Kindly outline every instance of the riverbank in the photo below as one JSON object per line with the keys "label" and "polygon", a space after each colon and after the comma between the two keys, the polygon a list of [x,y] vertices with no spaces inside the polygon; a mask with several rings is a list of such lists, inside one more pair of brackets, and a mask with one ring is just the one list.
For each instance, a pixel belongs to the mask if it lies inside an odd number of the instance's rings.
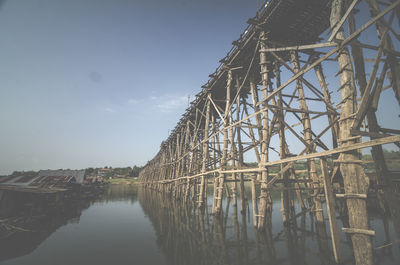
{"label": "riverbank", "polygon": [[122,185],[120,184],[127,185],[137,185],[139,182],[140,181],[136,178],[113,178],[111,179],[107,179],[106,182],[113,185],[118,185],[116,184]]}

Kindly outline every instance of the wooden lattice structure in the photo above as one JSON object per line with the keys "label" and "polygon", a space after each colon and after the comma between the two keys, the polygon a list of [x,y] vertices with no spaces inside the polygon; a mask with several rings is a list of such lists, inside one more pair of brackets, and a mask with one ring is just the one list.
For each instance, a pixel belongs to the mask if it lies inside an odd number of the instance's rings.
{"label": "wooden lattice structure", "polygon": [[[230,51],[196,97],[166,141],[161,144],[160,151],[145,167],[140,174],[140,179],[144,186],[168,193],[185,202],[195,202],[200,209],[204,207],[207,182],[214,184],[213,215],[220,215],[224,191],[229,192],[236,202],[236,193],[241,195],[242,211],[246,206],[244,182],[251,181],[254,226],[263,230],[266,215],[271,205],[270,191],[277,188],[282,191],[282,217],[285,224],[296,218],[293,203],[296,195],[303,212],[312,212],[317,222],[324,222],[323,203],[326,203],[335,260],[340,261],[339,233],[335,211],[336,201],[346,202],[349,226],[341,231],[351,234],[356,264],[373,264],[373,253],[371,239],[375,232],[370,229],[367,216],[366,201],[371,181],[363,171],[362,149],[371,148],[377,183],[378,199],[390,205],[392,218],[400,224],[400,213],[395,206],[397,192],[383,155],[382,144],[394,144],[399,146],[400,132],[397,127],[400,98],[399,32],[400,14],[400,1],[354,0],[273,0],[265,2],[257,16],[248,20],[249,25]],[[382,108],[391,108],[390,113],[397,112],[393,121],[383,129],[375,113]],[[390,89],[394,99],[389,105],[379,98],[385,89]],[[299,163],[305,166],[299,169]]]}

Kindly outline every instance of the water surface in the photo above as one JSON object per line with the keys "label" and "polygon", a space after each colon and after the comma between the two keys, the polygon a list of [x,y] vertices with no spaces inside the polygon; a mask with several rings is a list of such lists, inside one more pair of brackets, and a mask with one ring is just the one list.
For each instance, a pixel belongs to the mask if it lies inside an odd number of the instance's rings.
{"label": "water surface", "polygon": [[[195,205],[187,204],[156,192],[139,188],[135,186],[111,185],[102,197],[72,203],[68,201],[62,206],[52,208],[46,204],[46,214],[39,215],[43,210],[30,210],[30,219],[26,222],[25,231],[21,231],[0,239],[0,263],[6,265],[28,264],[32,265],[55,264],[63,265],[78,264],[159,264],[322,264],[334,264],[328,225],[318,227],[308,213],[300,216],[291,227],[283,227],[280,209],[280,193],[273,194],[274,202],[272,212],[269,217],[266,231],[258,232],[252,227],[251,202],[247,203],[246,210],[241,214],[240,200],[235,207],[233,200],[224,199],[222,216],[218,218],[211,215],[211,189],[209,189],[208,207],[200,212]],[[399,246],[394,231],[394,225],[390,220],[370,213],[370,223],[378,235],[372,239],[376,252],[376,264],[399,264],[400,260]],[[342,233],[341,243],[343,250],[344,264],[354,264],[349,238]],[[40,207],[35,204],[28,207]],[[42,216],[36,220],[33,216]],[[297,206],[296,212],[301,212]]]}

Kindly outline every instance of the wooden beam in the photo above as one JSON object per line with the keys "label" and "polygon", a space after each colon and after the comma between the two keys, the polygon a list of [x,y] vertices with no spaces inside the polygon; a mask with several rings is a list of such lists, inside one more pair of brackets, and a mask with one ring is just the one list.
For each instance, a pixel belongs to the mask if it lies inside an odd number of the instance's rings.
{"label": "wooden beam", "polygon": [[336,47],[317,60],[308,67],[300,71],[289,79],[286,83],[282,85],[271,93],[270,93],[268,97],[262,100],[263,103],[268,101],[284,88],[286,87],[298,78],[303,75],[329,57],[338,51],[344,46],[350,43],[353,39],[357,38],[360,34],[362,32],[372,25],[382,17],[395,8],[400,4],[400,0],[392,4],[386,9],[380,13],[375,17],[366,23],[354,33],[340,43],[340,45]]}
{"label": "wooden beam", "polygon": [[332,30],[332,34],[331,35],[328,39],[328,42],[330,42],[334,39],[336,35],[347,18],[352,10],[353,10],[354,6],[358,3],[359,0],[353,0],[353,1],[350,5],[346,12],[341,19],[334,27]]}
{"label": "wooden beam", "polygon": [[294,162],[298,160],[323,157],[335,154],[351,151],[364,148],[385,144],[392,143],[400,141],[400,134],[395,136],[386,137],[382,138],[373,140],[366,142],[360,143],[356,143],[352,145],[335,148],[327,151],[318,152],[300,156],[296,156],[276,161],[264,163],[261,165],[266,166],[271,166],[281,164],[283,163]]}
{"label": "wooden beam", "polygon": [[327,43],[322,43],[306,45],[302,45],[286,47],[272,48],[260,49],[260,52],[274,52],[289,51],[293,50],[296,51],[301,50],[305,50],[319,48],[328,47],[337,46],[337,43],[333,42],[325,42]]}
{"label": "wooden beam", "polygon": [[342,228],[342,231],[346,233],[357,234],[363,234],[373,236],[375,236],[375,231],[373,230],[360,229],[352,228]]}

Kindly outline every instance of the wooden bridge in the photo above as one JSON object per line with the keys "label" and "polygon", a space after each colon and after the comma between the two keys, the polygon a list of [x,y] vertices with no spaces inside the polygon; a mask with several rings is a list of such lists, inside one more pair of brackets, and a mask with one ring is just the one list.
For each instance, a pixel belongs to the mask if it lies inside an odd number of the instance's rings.
{"label": "wooden bridge", "polygon": [[[323,203],[326,207],[332,240],[332,248],[336,262],[340,262],[341,256],[339,237],[342,232],[350,234],[357,264],[373,264],[373,251],[371,238],[375,233],[369,226],[366,202],[370,190],[376,191],[378,201],[389,209],[393,220],[400,224],[400,212],[398,206],[398,191],[384,157],[382,144],[391,144],[392,148],[399,147],[400,138],[399,121],[400,87],[399,42],[400,0],[271,0],[265,2],[254,18],[247,21],[249,25],[225,57],[186,111],[166,141],[162,142],[159,153],[145,166],[139,176],[144,187],[167,193],[185,203],[196,203],[201,210],[206,204],[205,196],[209,182],[213,183],[213,214],[218,216],[221,212],[224,191],[236,201],[237,192],[241,197],[242,212],[246,209],[245,181],[251,182],[252,200],[254,226],[261,230],[265,227],[267,213],[271,210],[271,190],[281,190],[283,223],[287,225],[298,216],[294,210],[295,195],[304,213],[309,211],[318,223],[324,223]],[[366,175],[362,158],[365,147],[371,150],[375,172],[372,179]],[[339,231],[336,216],[336,206],[342,204],[343,214],[348,215],[348,226]],[[381,99],[389,93],[391,101]]]}

